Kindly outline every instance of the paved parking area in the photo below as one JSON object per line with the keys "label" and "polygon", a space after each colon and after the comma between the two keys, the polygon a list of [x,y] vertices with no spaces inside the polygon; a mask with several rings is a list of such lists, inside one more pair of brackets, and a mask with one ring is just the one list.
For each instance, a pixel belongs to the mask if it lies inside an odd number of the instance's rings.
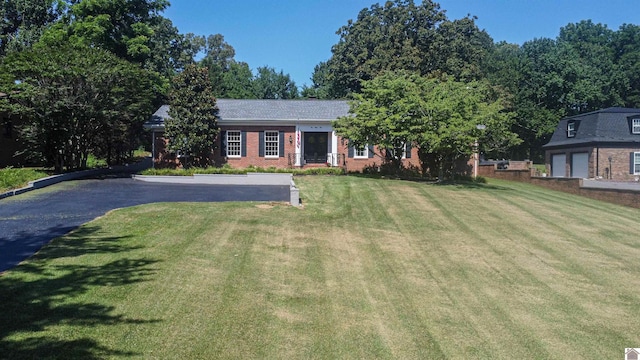
{"label": "paved parking area", "polygon": [[0,200],[0,272],[12,268],[31,255],[52,239],[63,235],[85,223],[105,214],[110,210],[137,205],[160,202],[211,202],[234,201],[289,201],[289,186],[218,185],[176,184],[142,182],[127,178],[110,178],[101,180],[92,179],[62,183],[40,190]]}

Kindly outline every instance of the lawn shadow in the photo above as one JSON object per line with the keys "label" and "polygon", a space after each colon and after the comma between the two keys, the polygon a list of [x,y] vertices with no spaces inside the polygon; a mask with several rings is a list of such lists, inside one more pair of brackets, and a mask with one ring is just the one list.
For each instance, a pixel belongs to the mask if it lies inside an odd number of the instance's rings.
{"label": "lawn shadow", "polygon": [[[20,359],[49,358],[69,358],[98,359],[113,356],[135,356],[139,354],[108,348],[99,343],[100,338],[81,336],[82,327],[156,323],[160,320],[135,318],[115,313],[115,307],[104,303],[83,301],[83,295],[102,287],[116,287],[147,281],[157,272],[154,266],[159,260],[136,257],[128,253],[141,247],[126,244],[127,237],[102,237],[100,226],[86,226],[63,238],[55,240],[26,262],[0,276],[0,303],[2,307],[0,314],[0,358]],[[112,261],[94,264],[52,261],[56,259],[101,253],[106,254],[122,253]],[[56,326],[76,328],[70,333],[81,333],[75,338],[59,338],[51,335],[50,328]]]}
{"label": "lawn shadow", "polygon": [[454,187],[460,189],[470,189],[472,190],[477,189],[488,190],[509,191],[513,191],[513,189],[505,186],[469,181],[444,181],[440,182],[435,182],[434,185],[439,186],[450,187]]}

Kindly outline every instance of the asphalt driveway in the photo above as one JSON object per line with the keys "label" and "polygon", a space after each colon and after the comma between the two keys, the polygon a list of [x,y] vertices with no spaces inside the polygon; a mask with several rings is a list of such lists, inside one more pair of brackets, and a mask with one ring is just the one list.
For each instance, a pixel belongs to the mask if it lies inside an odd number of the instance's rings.
{"label": "asphalt driveway", "polygon": [[141,182],[128,178],[112,178],[100,180],[93,179],[62,183],[40,190],[0,200],[0,272],[10,269],[29,257],[52,239],[63,235],[85,223],[105,214],[110,210],[137,205],[160,202],[211,202],[234,201],[289,201],[289,186],[217,185],[174,184]]}

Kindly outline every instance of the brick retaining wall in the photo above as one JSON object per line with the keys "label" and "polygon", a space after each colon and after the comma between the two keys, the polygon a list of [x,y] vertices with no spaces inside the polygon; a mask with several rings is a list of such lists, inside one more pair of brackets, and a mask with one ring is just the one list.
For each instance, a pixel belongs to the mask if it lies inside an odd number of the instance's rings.
{"label": "brick retaining wall", "polygon": [[497,170],[495,165],[481,165],[477,171],[480,176],[511,181],[523,182],[547,188],[553,190],[560,191],[593,199],[636,208],[640,208],[640,191],[624,189],[586,188],[582,186],[583,179],[573,178],[562,178],[542,177],[532,176],[534,170]]}

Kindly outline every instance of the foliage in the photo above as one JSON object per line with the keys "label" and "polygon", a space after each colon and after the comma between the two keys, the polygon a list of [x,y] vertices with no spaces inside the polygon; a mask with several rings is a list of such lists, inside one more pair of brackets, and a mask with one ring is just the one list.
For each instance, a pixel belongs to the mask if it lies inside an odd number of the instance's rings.
{"label": "foliage", "polygon": [[32,168],[6,168],[4,169],[0,169],[0,193],[13,189],[20,188],[26,186],[28,182],[49,176],[49,174],[43,170]]}
{"label": "foliage", "polygon": [[254,78],[253,85],[254,93],[258,99],[294,99],[298,97],[298,92],[295,83],[288,74],[284,74],[281,70],[278,74],[274,68],[268,67],[258,67],[256,77]]}
{"label": "foliage", "polygon": [[[447,76],[426,78],[414,74],[389,72],[370,81],[363,82],[362,93],[353,95],[354,99],[350,104],[350,115],[339,119],[333,123],[336,132],[351,141],[349,145],[359,147],[374,144],[386,151],[396,169],[402,168],[402,155],[407,143],[418,146],[424,168],[429,167],[431,172],[437,171],[439,179],[449,175],[457,160],[467,158],[471,155],[474,143],[479,140],[484,151],[499,151],[518,143],[517,136],[511,132],[512,114],[505,111],[505,101],[485,82],[476,81],[464,83]],[[485,125],[486,130],[481,132],[477,125]]]}
{"label": "foliage", "polygon": [[296,175],[344,175],[344,169],[339,167],[323,167],[302,169],[296,168],[283,168],[269,167],[267,168],[252,166],[245,168],[234,168],[227,166],[222,167],[211,167],[201,168],[195,167],[179,169],[148,169],[141,172],[141,175],[174,176],[191,176],[194,174],[236,174],[259,173],[290,173]]}
{"label": "foliage", "polygon": [[169,139],[168,150],[179,153],[184,164],[188,167],[194,164],[207,166],[210,162],[210,157],[215,147],[215,139],[218,133],[216,100],[212,92],[211,83],[208,77],[208,72],[206,68],[200,68],[195,65],[190,65],[173,79],[170,97],[170,107],[169,114],[170,118],[165,121],[165,136]]}
{"label": "foliage", "polygon": [[[65,168],[70,169],[85,168],[89,152],[106,159],[110,163],[128,158],[129,152],[135,148],[135,140],[142,131],[142,124],[153,108],[153,90],[154,75],[101,49],[71,44],[50,47],[40,44],[31,50],[12,54],[2,62],[3,82],[3,92],[12,93],[11,103],[4,102],[11,112],[24,116],[26,123],[20,131],[22,137],[29,146],[25,151],[33,159],[40,160],[47,166],[54,167],[59,172]],[[19,80],[15,85],[13,80]]]}
{"label": "foliage", "polygon": [[67,2],[62,0],[24,1],[26,0],[3,0],[0,9],[0,57],[4,56],[8,52],[14,52],[26,49],[37,42],[43,31],[50,25],[60,20],[62,16],[67,10]]}
{"label": "foliage", "polygon": [[322,63],[316,67],[313,78],[314,84],[311,88],[321,90],[319,95],[340,98],[361,90],[361,82],[371,80],[387,71],[407,70],[425,75],[435,71],[445,72],[459,80],[467,81],[480,78],[482,74],[482,64],[492,47],[493,42],[486,32],[479,30],[475,24],[475,18],[467,17],[459,20],[449,21],[437,3],[427,0],[418,6],[411,0],[388,1],[383,5],[375,4],[359,13],[356,21],[350,21],[338,30],[339,42],[332,47],[332,56],[326,64]]}

